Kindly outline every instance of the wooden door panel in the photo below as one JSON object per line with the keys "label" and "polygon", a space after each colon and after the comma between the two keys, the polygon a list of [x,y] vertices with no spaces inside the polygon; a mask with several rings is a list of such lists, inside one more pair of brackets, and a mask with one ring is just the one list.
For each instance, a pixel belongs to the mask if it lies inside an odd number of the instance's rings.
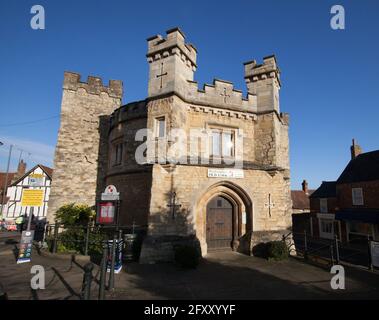
{"label": "wooden door panel", "polygon": [[208,248],[230,248],[233,237],[233,210],[232,206],[229,201],[225,199],[220,197],[216,197],[210,201],[207,207],[207,240]]}

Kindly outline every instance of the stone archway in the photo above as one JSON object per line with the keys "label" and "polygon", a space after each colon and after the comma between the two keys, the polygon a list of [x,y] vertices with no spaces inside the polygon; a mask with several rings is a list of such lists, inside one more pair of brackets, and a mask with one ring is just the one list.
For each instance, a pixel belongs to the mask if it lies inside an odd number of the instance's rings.
{"label": "stone archway", "polygon": [[250,234],[253,229],[253,222],[252,201],[245,191],[237,185],[228,181],[221,181],[209,187],[200,197],[195,208],[196,220],[195,219],[196,235],[200,242],[202,254],[203,256],[207,254],[208,248],[206,236],[207,232],[206,228],[207,216],[207,204],[213,199],[218,196],[225,198],[233,205],[233,230],[232,249],[237,251],[240,246],[241,239],[245,234]]}

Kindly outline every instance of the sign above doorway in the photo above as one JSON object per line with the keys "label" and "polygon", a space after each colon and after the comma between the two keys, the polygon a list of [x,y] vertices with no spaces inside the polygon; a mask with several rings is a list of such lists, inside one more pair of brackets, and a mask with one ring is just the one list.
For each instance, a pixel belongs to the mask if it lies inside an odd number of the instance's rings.
{"label": "sign above doorway", "polygon": [[244,178],[244,173],[242,169],[208,169],[208,177],[211,178]]}

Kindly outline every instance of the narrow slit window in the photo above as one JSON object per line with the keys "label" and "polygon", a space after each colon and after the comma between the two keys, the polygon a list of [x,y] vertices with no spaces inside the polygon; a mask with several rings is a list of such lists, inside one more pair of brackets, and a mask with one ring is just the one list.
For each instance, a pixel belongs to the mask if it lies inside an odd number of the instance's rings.
{"label": "narrow slit window", "polygon": [[157,118],[156,123],[157,137],[159,138],[163,138],[165,135],[165,118],[163,117],[159,118]]}

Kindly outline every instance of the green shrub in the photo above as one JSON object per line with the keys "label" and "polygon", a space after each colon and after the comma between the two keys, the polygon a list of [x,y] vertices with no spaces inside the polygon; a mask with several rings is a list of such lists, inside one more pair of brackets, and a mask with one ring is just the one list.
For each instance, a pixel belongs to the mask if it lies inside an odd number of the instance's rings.
{"label": "green shrub", "polygon": [[194,269],[198,266],[200,257],[200,255],[196,247],[195,246],[185,245],[180,245],[175,248],[175,262],[180,266],[184,268]]}
{"label": "green shrub", "polygon": [[289,253],[288,249],[286,245],[283,241],[271,241],[266,244],[267,246],[267,257],[269,260],[273,260],[277,261],[287,259],[289,255]]}
{"label": "green shrub", "polygon": [[[56,221],[64,230],[58,234],[57,251],[62,253],[65,252],[84,254],[85,252],[86,230],[87,226],[91,224],[95,215],[95,211],[90,207],[86,205],[71,203],[63,206],[58,209],[56,215]],[[106,235],[101,232],[98,228],[91,228],[91,232],[89,234],[89,239],[88,254],[93,256],[102,254],[102,241],[106,239]],[[52,249],[54,236],[52,235],[46,240],[51,251]]]}
{"label": "green shrub", "polygon": [[90,207],[86,205],[80,204],[70,203],[72,204],[67,204],[59,208],[56,213],[56,220],[61,224],[66,225],[84,225],[92,221],[95,216],[95,211]]}

